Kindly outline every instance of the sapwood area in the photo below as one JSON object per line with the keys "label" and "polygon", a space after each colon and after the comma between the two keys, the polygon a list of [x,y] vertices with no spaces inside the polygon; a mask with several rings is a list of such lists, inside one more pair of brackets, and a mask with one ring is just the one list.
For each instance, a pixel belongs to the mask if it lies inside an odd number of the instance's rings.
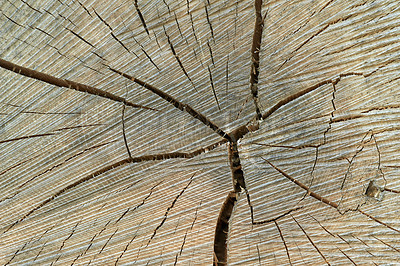
{"label": "sapwood area", "polygon": [[400,162],[398,154],[400,147],[400,7],[396,1],[382,0],[253,1],[207,0],[108,1],[80,0],[5,0],[0,6],[0,263],[4,265],[213,265],[384,265],[400,263]]}

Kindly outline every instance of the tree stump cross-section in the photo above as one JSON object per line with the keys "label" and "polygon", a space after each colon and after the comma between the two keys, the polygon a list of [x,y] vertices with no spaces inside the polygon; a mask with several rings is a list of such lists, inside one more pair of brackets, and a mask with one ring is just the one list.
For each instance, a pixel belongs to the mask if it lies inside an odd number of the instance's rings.
{"label": "tree stump cross-section", "polygon": [[72,1],[7,0],[0,7],[0,157],[0,263],[4,265],[281,265],[394,265],[399,263],[400,205],[399,117],[400,113],[400,72],[399,63],[400,9],[395,1],[381,0],[339,1],[223,1],[142,1]]}

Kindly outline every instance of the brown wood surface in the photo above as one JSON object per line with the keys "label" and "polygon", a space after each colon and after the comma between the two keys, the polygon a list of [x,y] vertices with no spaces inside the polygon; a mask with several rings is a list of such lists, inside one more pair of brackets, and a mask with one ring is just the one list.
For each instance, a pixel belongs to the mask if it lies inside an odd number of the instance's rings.
{"label": "brown wood surface", "polygon": [[[218,217],[222,217],[228,226],[227,261],[229,265],[394,265],[400,264],[400,136],[400,6],[396,0],[238,1],[223,0],[163,1],[25,0],[1,0],[0,5],[0,182],[0,265],[211,265],[215,259],[214,238]],[[236,143],[241,165],[229,161],[228,142]],[[220,214],[225,201],[234,204],[232,215]],[[235,169],[242,169],[248,198],[242,181],[232,178]],[[261,16],[257,15],[261,1]]]}

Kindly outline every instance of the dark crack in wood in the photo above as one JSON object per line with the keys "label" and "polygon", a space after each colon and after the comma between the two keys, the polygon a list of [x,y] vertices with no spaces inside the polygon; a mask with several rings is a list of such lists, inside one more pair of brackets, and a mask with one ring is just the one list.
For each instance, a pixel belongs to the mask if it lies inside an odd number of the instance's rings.
{"label": "dark crack in wood", "polygon": [[178,260],[178,257],[181,256],[186,240],[187,235],[187,231],[186,231],[181,245],[179,253],[178,251],[175,257],[174,265],[176,265]]}
{"label": "dark crack in wood", "polygon": [[232,213],[235,205],[237,201],[237,193],[233,191],[228,193],[228,195],[221,208],[217,222],[215,231],[214,242],[214,248],[213,265],[217,266],[218,265],[227,265],[228,254],[227,253],[227,243],[229,231],[229,226]]}
{"label": "dark crack in wood", "polygon": [[36,79],[55,86],[62,87],[88,93],[94,95],[95,95],[114,101],[120,102],[132,107],[145,109],[152,110],[156,109],[132,103],[121,97],[100,89],[76,82],[65,79],[57,78],[53,76],[31,69],[23,67],[2,59],[0,59],[0,67],[4,68],[11,71],[25,76],[31,78]]}
{"label": "dark crack in wood", "polygon": [[179,198],[182,195],[192,182],[195,175],[194,173],[191,177],[189,182],[188,183],[175,198],[171,204],[167,209],[161,222],[155,229],[147,244],[146,243],[146,248],[150,243],[151,241],[155,236],[157,232],[163,225],[168,217],[169,212],[171,211]]}
{"label": "dark crack in wood", "polygon": [[204,6],[206,15],[206,18],[210,29],[211,37],[215,42],[214,33],[214,32],[211,21],[210,22],[210,18],[208,12],[207,6]]}
{"label": "dark crack in wood", "polygon": [[400,190],[397,190],[385,187],[384,190],[384,191],[388,191],[388,192],[400,194]]}
{"label": "dark crack in wood", "polygon": [[[74,226],[70,235],[65,239],[63,241],[58,251],[57,252],[58,255],[55,261],[53,261],[51,265],[55,264],[60,259],[63,254],[63,253],[59,254],[62,249],[65,245],[66,241],[68,241],[72,236],[74,234],[77,227],[82,220],[80,221],[78,221],[75,226]],[[74,263],[73,261],[72,265]]]}
{"label": "dark crack in wood", "polygon": [[346,253],[339,248],[338,248],[340,252],[344,255],[345,255],[346,258],[354,264],[352,265],[357,265]]}
{"label": "dark crack in wood", "polygon": [[132,212],[139,208],[143,205],[144,205],[147,199],[152,195],[153,191],[156,187],[162,183],[162,181],[161,181],[155,185],[151,188],[149,193],[142,201],[142,202],[137,205],[131,210],[130,206],[115,222],[115,224],[119,222],[129,211],[133,211]]}
{"label": "dark crack in wood", "polygon": [[182,33],[178,18],[175,11],[174,10],[174,15],[175,21],[177,25],[178,30],[182,39],[184,39],[186,44],[189,45],[188,41],[187,40]]}
{"label": "dark crack in wood", "polygon": [[122,118],[121,116],[122,124],[122,130],[123,136],[125,147],[126,147],[129,158],[132,158],[132,155],[127,141],[125,129],[125,109],[126,105],[124,103],[122,110]]}
{"label": "dark crack in wood", "polygon": [[338,209],[338,204],[310,190],[310,188],[288,174],[274,165],[266,159],[265,158],[261,158],[276,170],[288,179],[294,183],[301,188],[307,191],[308,194],[318,200],[336,209]]}
{"label": "dark crack in wood", "polygon": [[308,214],[308,216],[310,216],[313,220],[317,222],[322,229],[327,233],[333,237],[335,237],[335,235],[330,232],[327,228],[320,223],[320,221],[319,221],[314,217],[312,215]]}
{"label": "dark crack in wood", "polygon": [[91,239],[88,246],[85,250],[85,251],[79,254],[73,261],[71,265],[74,265],[75,263],[79,258],[84,256],[89,250],[92,246],[94,242],[95,239],[102,234],[102,232],[106,230],[108,225],[110,224],[110,221],[107,221],[107,222],[100,231],[101,232],[96,233]]}
{"label": "dark crack in wood", "polygon": [[259,66],[260,68],[260,48],[262,39],[262,35],[264,24],[262,14],[262,0],[255,0],[255,15],[256,19],[254,28],[252,48],[251,49],[251,60],[250,83],[250,88],[255,106],[256,110],[256,114],[257,120],[261,120],[262,116],[258,94]]}
{"label": "dark crack in wood", "polygon": [[317,251],[324,260],[327,265],[331,265],[326,258],[322,253],[315,243],[313,242],[311,238],[308,234],[296,219],[291,215],[291,216],[296,223],[300,228],[306,236],[309,241]]}
{"label": "dark crack in wood", "polygon": [[111,36],[124,48],[127,52],[133,54],[138,58],[140,57],[134,52],[128,49],[128,48],[121,40],[117,38],[113,32],[110,32]]}
{"label": "dark crack in wood", "polygon": [[302,205],[301,207],[297,207],[289,210],[285,212],[284,213],[270,219],[265,220],[261,221],[254,221],[254,217],[252,220],[253,220],[252,224],[255,225],[260,225],[269,223],[277,221],[282,218],[288,216],[286,215],[290,215],[293,211],[294,212],[303,208]]}
{"label": "dark crack in wood", "polygon": [[395,251],[400,253],[400,249],[399,249],[395,247],[394,247],[388,243],[387,243],[373,235],[371,236],[383,244],[394,250],[395,250]]}
{"label": "dark crack in wood", "polygon": [[158,71],[160,71],[160,69],[150,56],[146,51],[141,43],[140,43],[135,39],[137,38],[132,37],[134,40],[140,47],[142,51],[149,60]]}
{"label": "dark crack in wood", "polygon": [[60,131],[69,130],[85,128],[92,127],[104,126],[106,124],[102,124],[98,123],[100,124],[93,124],[81,125],[66,127],[61,128],[53,130],[56,131]]}
{"label": "dark crack in wood", "polygon": [[363,211],[359,209],[357,209],[357,211],[374,221],[384,226],[393,231],[400,233],[400,230],[395,228],[384,222]]}
{"label": "dark crack in wood", "polygon": [[190,7],[189,0],[186,0],[187,6],[187,14],[189,15],[191,23],[191,26],[194,38],[195,38],[197,44],[199,43],[197,38],[194,26],[193,17],[191,12],[190,11]]}
{"label": "dark crack in wood", "polygon": [[68,28],[64,28],[67,30],[77,37],[84,42],[90,46],[95,49],[97,49],[95,46],[81,36],[72,30]]}
{"label": "dark crack in wood", "polygon": [[226,65],[225,74],[226,72],[225,77],[225,93],[228,94],[229,86],[229,53],[227,56]]}
{"label": "dark crack in wood", "polygon": [[232,176],[232,180],[234,191],[238,193],[243,189],[241,188],[246,189],[245,181],[244,179],[244,175],[241,164],[237,145],[237,141],[231,141],[233,142],[229,142],[228,153],[228,158],[230,163],[230,167]]}
{"label": "dark crack in wood", "polygon": [[4,17],[5,17],[10,21],[20,27],[24,28],[26,27],[22,25],[17,22],[11,18],[9,17],[0,10],[0,11]]}
{"label": "dark crack in wood", "polygon": [[281,239],[284,245],[288,259],[290,265],[292,265],[292,264],[288,248],[286,242],[284,238],[281,230],[276,220],[274,220],[274,222],[276,226],[279,233]]}
{"label": "dark crack in wood", "polygon": [[26,139],[39,138],[37,137],[53,136],[59,134],[57,133],[43,133],[45,134],[41,134],[29,135],[20,137],[12,138],[13,139],[0,140],[0,144],[4,143],[17,141]]}
{"label": "dark crack in wood", "polygon": [[107,240],[105,244],[103,245],[101,249],[95,256],[95,257],[101,253],[102,253],[104,249],[105,249],[107,245],[111,240],[117,232],[118,231],[118,227],[113,233]]}
{"label": "dark crack in wood", "polygon": [[[102,21],[102,23],[108,27],[110,31],[110,36],[111,34],[112,38],[116,40],[128,53],[133,54],[138,58],[139,58],[137,54],[134,52],[129,50],[127,46],[119,39],[117,37],[113,32],[114,31],[112,27],[100,16],[94,8],[92,8],[97,17]],[[104,58],[100,56],[95,53],[98,56],[104,60],[105,60]]]}
{"label": "dark crack in wood", "polygon": [[149,34],[150,36],[148,29],[144,18],[139,8],[138,4],[138,0],[134,0],[134,5],[138,14],[140,20],[148,36]]}
{"label": "dark crack in wood", "polygon": [[134,235],[131,239],[127,244],[122,252],[115,262],[115,266],[117,265],[119,261],[128,249],[129,247],[135,239],[137,236],[138,231],[140,226],[143,221],[144,220],[142,220],[139,225],[137,230],[136,231]]}
{"label": "dark crack in wood", "polygon": [[84,5],[78,0],[76,0],[79,4],[86,12],[90,17],[93,17],[89,11],[85,6],[86,5]]}
{"label": "dark crack in wood", "polygon": [[9,265],[15,258],[29,243],[29,241],[27,242],[25,242],[22,247],[16,250],[13,255],[8,262],[3,265]]}
{"label": "dark crack in wood", "polygon": [[171,51],[173,54],[175,58],[181,69],[190,82],[193,87],[196,91],[197,93],[197,90],[192,80],[184,67],[182,62],[179,57],[173,45],[171,40],[170,39],[169,35],[168,35],[166,30],[164,26],[164,32],[167,38]]}
{"label": "dark crack in wood", "polygon": [[171,104],[176,108],[182,111],[186,112],[196,119],[200,120],[204,124],[209,127],[222,137],[230,141],[231,139],[229,135],[227,134],[215,124],[205,116],[187,104],[185,104],[177,100],[168,94],[149,84],[143,81],[133,77],[127,74],[115,69],[108,66],[110,70],[136,83],[154,93]]}
{"label": "dark crack in wood", "polygon": [[216,90],[215,89],[213,80],[212,75],[212,73],[209,66],[208,65],[208,70],[209,74],[210,82],[213,94],[216,101],[216,103],[218,107],[219,110],[221,110],[219,103],[218,98],[216,94]]}
{"label": "dark crack in wood", "polygon": [[33,7],[28,3],[24,0],[21,0],[22,2],[28,6],[28,7],[36,12],[41,13],[39,14],[43,14],[41,11]]}
{"label": "dark crack in wood", "polygon": [[[369,143],[373,138],[372,139],[373,134],[369,135],[369,133],[373,131],[368,131],[363,137],[361,141],[359,146],[358,146],[356,151],[349,161],[347,158],[349,165],[345,174],[342,181],[340,189],[342,190],[343,189],[348,177],[350,173],[350,170],[353,165],[353,162],[358,155],[358,154],[362,152],[365,146],[365,144]],[[369,139],[365,139],[369,136],[370,135],[370,136]]]}
{"label": "dark crack in wood", "polygon": [[212,61],[213,66],[215,66],[214,58],[211,46],[210,47],[209,41],[207,41],[207,45],[209,49],[211,61]]}

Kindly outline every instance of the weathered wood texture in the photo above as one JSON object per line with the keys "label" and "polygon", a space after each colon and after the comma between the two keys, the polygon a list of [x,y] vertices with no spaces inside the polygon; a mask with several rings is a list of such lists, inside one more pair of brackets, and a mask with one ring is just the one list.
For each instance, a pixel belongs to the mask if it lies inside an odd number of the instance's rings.
{"label": "weathered wood texture", "polygon": [[[0,58],[24,67],[100,89],[133,103],[157,109],[149,110],[125,106],[121,102],[73,89],[59,87],[0,68],[0,263],[11,265],[68,265],[72,264],[117,265],[130,264],[145,265],[211,265],[213,260],[214,233],[221,206],[233,188],[226,141],[212,129],[143,87],[111,71],[110,67],[144,81],[199,111],[227,133],[252,120],[257,113],[250,86],[251,53],[256,16],[254,1],[174,1],[14,0],[2,0],[0,7]],[[228,264],[233,265],[384,265],[400,263],[400,249],[400,133],[400,8],[397,0],[335,0],[300,1],[264,1],[262,8],[264,26],[259,54],[258,103],[264,118],[258,130],[245,135],[238,143],[242,169],[253,207],[254,225],[245,194],[241,192],[229,223]],[[134,161],[136,157],[181,151],[182,156],[159,156],[154,160]],[[214,144],[210,151],[192,152]]]}

